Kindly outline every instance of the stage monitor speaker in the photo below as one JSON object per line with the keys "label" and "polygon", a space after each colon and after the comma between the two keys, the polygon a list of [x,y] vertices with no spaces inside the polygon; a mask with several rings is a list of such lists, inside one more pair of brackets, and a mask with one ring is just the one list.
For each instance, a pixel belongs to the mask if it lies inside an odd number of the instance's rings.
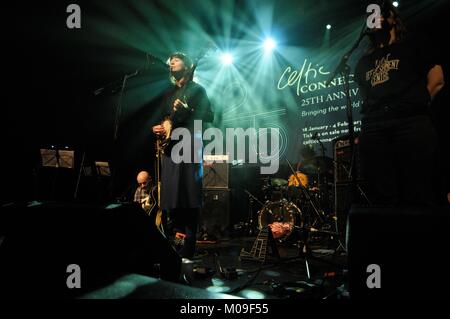
{"label": "stage monitor speaker", "polygon": [[200,226],[199,228],[200,232],[206,233],[217,238],[222,238],[227,236],[230,224],[230,190],[226,189],[203,189],[203,206],[200,221]]}
{"label": "stage monitor speaker", "polygon": [[[71,204],[35,202],[27,205],[13,205],[2,207],[0,220],[4,228],[4,239],[0,246],[0,296],[13,297],[50,298],[72,298],[98,288],[128,273],[135,273],[175,281],[179,280],[181,261],[180,257],[167,240],[157,229],[152,218],[147,215],[137,204],[114,204],[106,206],[94,206]],[[72,274],[67,271],[70,264],[79,266],[81,288],[69,288],[67,284],[68,277]]]}
{"label": "stage monitor speaker", "polygon": [[214,188],[215,189],[228,189],[229,185],[229,171],[228,156],[218,155],[212,155],[208,156],[204,156],[203,169],[203,188],[206,189]]}
{"label": "stage monitor speaker", "polygon": [[350,210],[347,238],[349,277],[349,289],[351,298],[355,299],[364,298],[447,298],[450,285],[450,277],[448,273],[450,266],[450,259],[446,256],[448,251],[448,234],[450,223],[450,212],[446,209],[390,208],[366,208],[354,206]]}

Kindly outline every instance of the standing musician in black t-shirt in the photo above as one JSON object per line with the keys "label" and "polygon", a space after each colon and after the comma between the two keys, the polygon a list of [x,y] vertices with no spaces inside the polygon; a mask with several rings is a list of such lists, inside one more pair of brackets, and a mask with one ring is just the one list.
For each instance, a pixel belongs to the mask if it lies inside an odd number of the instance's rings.
{"label": "standing musician in black t-shirt", "polygon": [[364,101],[362,108],[362,126],[359,140],[362,170],[369,186],[369,197],[374,204],[389,205],[432,205],[435,200],[433,192],[433,170],[436,166],[437,156],[437,137],[429,113],[430,103],[444,85],[444,77],[440,62],[433,54],[432,48],[418,41],[408,34],[395,8],[390,4],[387,10],[383,10],[381,21],[382,28],[369,30],[370,47],[356,65],[355,79],[359,85]]}

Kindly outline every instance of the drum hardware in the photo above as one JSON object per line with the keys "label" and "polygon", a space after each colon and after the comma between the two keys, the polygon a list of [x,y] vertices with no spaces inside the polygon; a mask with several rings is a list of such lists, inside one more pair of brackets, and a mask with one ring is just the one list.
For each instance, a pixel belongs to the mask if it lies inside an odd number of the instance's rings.
{"label": "drum hardware", "polygon": [[317,205],[311,197],[310,193],[309,192],[303,185],[301,181],[294,170],[289,160],[286,157],[286,160],[291,170],[295,180],[297,181],[298,186],[297,186],[305,197],[307,201],[311,206],[312,207],[314,212],[318,218],[321,224],[322,222],[323,224],[325,214],[323,210],[319,207]]}
{"label": "drum hardware", "polygon": [[[263,178],[263,190],[267,201],[263,204],[261,209],[257,212],[257,226],[260,231],[268,227],[274,240],[280,244],[288,244],[296,246],[300,257],[304,259],[308,275],[309,271],[308,258],[310,258],[309,251],[309,244],[328,236],[334,241],[340,234],[334,229],[335,219],[324,211],[325,207],[327,212],[332,210],[333,199],[329,197],[333,194],[329,189],[333,184],[328,176],[322,176],[329,173],[329,160],[333,163],[332,159],[324,156],[320,157],[315,156],[310,159],[316,163],[316,170],[308,176],[303,169],[294,170],[288,159],[287,162],[292,173],[287,180],[280,178]],[[255,221],[254,210],[250,210],[249,215],[250,225]],[[318,180],[311,180],[310,176],[315,176],[319,172]],[[251,204],[254,199],[250,197]]]}
{"label": "drum hardware", "polygon": [[[269,246],[273,246],[272,249],[276,257],[276,245],[269,245],[273,238],[273,243],[286,244],[293,244],[298,252],[295,257],[281,260],[283,262],[297,259],[301,259],[305,267],[306,276],[311,280],[311,275],[310,260],[315,260],[328,262],[312,255],[310,245],[312,239],[314,234],[318,235],[337,236],[328,223],[328,218],[313,197],[319,194],[320,190],[308,189],[309,183],[305,183],[305,178],[301,181],[299,174],[306,175],[298,171],[294,171],[288,162],[293,173],[291,180],[291,186],[282,179],[275,179],[265,178],[263,188],[266,192],[281,191],[290,187],[296,187],[297,191],[301,193],[302,198],[309,203],[309,207],[315,211],[310,216],[305,214],[304,206],[284,198],[274,200],[273,193],[258,213],[258,227],[260,231],[258,236],[252,248],[251,252],[241,251],[241,260],[251,260],[265,262]],[[297,188],[294,183],[299,185]]]}
{"label": "drum hardware", "polygon": [[[316,192],[312,187],[310,192],[307,188],[309,184],[307,175],[299,171],[295,171],[290,167],[293,173],[288,180],[277,178],[264,178],[263,190],[266,194],[267,201],[258,212],[258,228],[261,230],[266,227],[270,227],[274,239],[280,243],[291,241],[293,236],[290,236],[297,233],[296,230],[305,226],[314,227],[322,226],[325,222],[325,214],[316,201],[319,198],[312,198],[319,196],[319,188]],[[283,192],[287,193],[289,188],[294,188],[293,194],[299,194],[301,199],[294,200],[286,199]],[[306,207],[310,207],[316,212],[314,216],[305,215],[306,210],[302,212]],[[306,202],[306,205],[302,205],[302,201]],[[248,216],[252,216],[251,212]]]}
{"label": "drum hardware", "polygon": [[263,179],[263,183],[262,190],[265,195],[265,199],[269,201],[282,200],[280,199],[284,198],[284,194],[287,189],[288,181],[284,179],[280,178],[272,178],[268,177]]}
{"label": "drum hardware", "polygon": [[288,185],[286,194],[287,198],[295,203],[296,203],[299,208],[304,208],[302,204],[304,201],[304,199],[302,195],[298,190],[299,182],[301,183],[303,187],[308,187],[309,189],[309,180],[308,175],[304,174],[302,171],[296,170],[295,174],[291,174],[288,179]]}
{"label": "drum hardware", "polygon": [[249,203],[249,207],[247,219],[247,222],[244,224],[246,228],[246,233],[250,236],[254,234],[255,230],[255,224],[253,210],[254,201],[255,202],[259,203],[262,207],[265,204],[261,202],[257,197],[252,194],[246,189],[244,189],[244,191],[248,196]]}

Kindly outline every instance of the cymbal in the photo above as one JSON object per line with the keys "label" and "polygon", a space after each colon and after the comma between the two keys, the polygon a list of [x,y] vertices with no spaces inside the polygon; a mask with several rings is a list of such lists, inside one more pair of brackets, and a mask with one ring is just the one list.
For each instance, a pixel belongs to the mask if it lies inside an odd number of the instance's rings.
{"label": "cymbal", "polygon": [[278,178],[274,178],[272,179],[271,180],[271,185],[274,186],[286,186],[288,183],[288,181],[284,179]]}

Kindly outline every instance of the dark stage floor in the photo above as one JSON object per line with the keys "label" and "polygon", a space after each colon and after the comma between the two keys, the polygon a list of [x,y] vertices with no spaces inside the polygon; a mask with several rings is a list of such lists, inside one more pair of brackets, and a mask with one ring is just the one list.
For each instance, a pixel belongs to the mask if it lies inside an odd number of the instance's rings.
{"label": "dark stage floor", "polygon": [[[344,274],[346,267],[346,257],[345,252],[337,240],[326,238],[312,238],[309,245],[311,252],[307,258],[300,256],[298,247],[293,243],[276,243],[280,258],[276,258],[269,247],[266,262],[262,263],[258,261],[242,261],[239,256],[242,249],[250,252],[256,237],[234,236],[233,237],[220,240],[213,244],[198,243],[197,253],[191,265],[184,263],[183,267],[189,271],[189,265],[194,268],[191,276],[188,271],[186,276],[192,287],[203,288],[209,291],[230,294],[245,298],[259,299],[269,299],[312,298],[316,299],[327,298],[344,298],[346,294],[344,290]],[[308,270],[310,275],[308,279]]]}
{"label": "dark stage floor", "polygon": [[[330,233],[336,234],[333,227],[324,230],[295,226],[299,230],[286,235],[283,242],[275,241],[275,251],[269,244],[265,261],[244,261],[240,256],[243,249],[250,254],[258,236],[236,228],[213,242],[197,242],[197,253],[192,260],[183,260],[181,280],[178,272],[180,257],[170,246],[170,242],[154,227],[153,220],[134,205],[117,204],[99,207],[53,203],[36,203],[32,205],[11,205],[3,207],[2,216],[5,222],[1,224],[5,235],[0,237],[0,297],[83,298],[208,299],[236,297],[251,299],[349,299],[349,289],[353,298],[440,298],[448,296],[449,278],[445,275],[450,266],[442,254],[448,250],[448,227],[450,223],[447,209],[432,210],[416,209],[354,207],[349,215],[346,233],[348,240],[346,244]],[[67,279],[74,277],[67,267],[74,264],[79,267],[78,280],[81,284],[80,290],[70,289]],[[37,275],[31,284],[28,275],[30,264]],[[306,241],[308,249],[299,249]],[[348,254],[343,247],[348,247]]]}

